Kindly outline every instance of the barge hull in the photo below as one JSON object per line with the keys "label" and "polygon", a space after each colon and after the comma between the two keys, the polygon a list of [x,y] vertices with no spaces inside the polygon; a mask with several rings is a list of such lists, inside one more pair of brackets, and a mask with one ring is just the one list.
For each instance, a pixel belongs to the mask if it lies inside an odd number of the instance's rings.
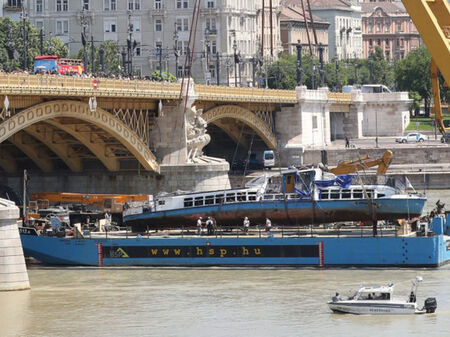
{"label": "barge hull", "polygon": [[450,237],[441,234],[430,237],[364,237],[360,238],[350,237],[312,237],[278,238],[270,237],[258,238],[145,238],[111,239],[79,239],[26,235],[21,234],[24,253],[37,259],[46,264],[66,265],[115,266],[187,266],[238,265],[317,266],[357,266],[436,267],[450,261]]}

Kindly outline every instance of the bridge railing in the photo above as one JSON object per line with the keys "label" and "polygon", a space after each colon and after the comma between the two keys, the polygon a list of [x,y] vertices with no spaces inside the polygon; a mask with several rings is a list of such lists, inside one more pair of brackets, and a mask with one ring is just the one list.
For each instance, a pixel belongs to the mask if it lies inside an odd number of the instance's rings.
{"label": "bridge railing", "polygon": [[199,99],[215,100],[222,101],[237,101],[241,100],[246,101],[270,102],[291,103],[297,103],[297,94],[295,90],[281,90],[271,89],[249,88],[242,88],[219,86],[200,85],[196,84],[194,88],[197,95],[199,95]]}
{"label": "bridge railing", "polygon": [[96,93],[102,95],[117,95],[120,93],[130,93],[154,96],[156,95],[164,97],[169,96],[172,98],[178,97],[180,90],[180,83],[155,82],[144,80],[128,80],[100,78],[87,78],[71,76],[39,75],[9,74],[0,74],[0,87],[2,91],[13,92],[22,92],[29,88],[34,92],[44,92],[50,90],[50,94],[57,94],[61,91],[76,90],[91,94]]}

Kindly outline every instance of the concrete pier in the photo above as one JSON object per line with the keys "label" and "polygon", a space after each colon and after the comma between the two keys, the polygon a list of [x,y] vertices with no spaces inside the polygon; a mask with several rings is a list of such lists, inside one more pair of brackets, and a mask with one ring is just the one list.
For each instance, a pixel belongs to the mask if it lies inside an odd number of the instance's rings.
{"label": "concrete pier", "polygon": [[0,199],[0,291],[23,290],[30,288],[29,280],[25,263],[22,246],[17,225],[17,220],[19,217],[19,209],[13,202],[4,199]]}

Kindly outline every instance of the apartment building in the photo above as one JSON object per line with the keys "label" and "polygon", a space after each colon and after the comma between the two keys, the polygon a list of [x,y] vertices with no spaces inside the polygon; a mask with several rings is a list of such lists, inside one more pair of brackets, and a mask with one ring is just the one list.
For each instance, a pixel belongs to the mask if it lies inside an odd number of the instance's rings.
{"label": "apartment building", "polygon": [[[279,30],[279,0],[272,0],[272,25],[270,25],[270,15],[269,0],[267,0],[263,11],[261,1],[249,0],[201,0],[198,21],[193,16],[195,0],[25,0],[24,4],[29,18],[37,28],[43,28],[46,35],[57,37],[67,44],[71,55],[76,54],[82,46],[81,41],[81,34],[84,29],[89,43],[92,35],[95,46],[105,41],[116,41],[121,50],[118,59],[127,48],[127,39],[131,38],[133,47],[132,66],[134,71],[143,75],[148,75],[157,70],[168,71],[179,76],[183,74],[185,62],[192,61],[192,74],[197,83],[217,83],[218,77],[221,84],[244,86],[251,85],[255,57],[261,54],[261,34],[265,33],[266,41],[264,48],[265,54],[276,59],[281,51],[281,44]],[[195,46],[192,60],[188,56],[188,43],[192,27]],[[262,28],[262,13],[265,13],[264,28]],[[235,64],[236,59],[241,59],[240,63]],[[241,58],[234,58],[235,53]]]}
{"label": "apartment building", "polygon": [[377,45],[382,49],[386,59],[402,59],[412,50],[420,46],[421,42],[420,35],[405,8],[401,2],[388,0],[381,1],[373,0],[366,0],[361,5],[363,13],[362,16],[363,38],[363,55],[367,58]]}

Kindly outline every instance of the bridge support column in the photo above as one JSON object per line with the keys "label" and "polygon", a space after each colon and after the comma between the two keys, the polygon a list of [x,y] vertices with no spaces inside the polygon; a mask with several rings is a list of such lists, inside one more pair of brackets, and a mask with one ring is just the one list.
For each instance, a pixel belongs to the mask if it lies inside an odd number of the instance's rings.
{"label": "bridge support column", "polygon": [[162,107],[162,112],[156,119],[157,125],[151,133],[150,138],[151,147],[154,148],[156,156],[162,165],[172,165],[185,164],[187,161],[186,126],[184,120],[184,103],[171,105],[166,105]]}
{"label": "bridge support column", "polygon": [[275,119],[276,131],[279,147],[280,160],[282,165],[300,164],[302,153],[305,148],[313,148],[325,146],[330,143],[330,120],[329,109],[330,105],[327,88],[320,88],[317,90],[308,90],[305,85],[296,88],[298,100],[299,103],[293,107],[282,108],[281,112],[277,113]]}

